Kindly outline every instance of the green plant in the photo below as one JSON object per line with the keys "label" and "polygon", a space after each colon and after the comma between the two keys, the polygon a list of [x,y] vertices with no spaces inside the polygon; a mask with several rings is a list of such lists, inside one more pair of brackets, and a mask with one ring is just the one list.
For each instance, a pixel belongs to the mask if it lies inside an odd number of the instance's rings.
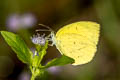
{"label": "green plant", "polygon": [[44,66],[41,64],[41,62],[43,58],[46,53],[46,49],[47,51],[49,41],[47,40],[45,40],[45,38],[38,36],[33,37],[32,42],[35,44],[36,48],[35,53],[34,53],[29,49],[25,43],[20,37],[20,36],[11,32],[3,31],[1,31],[1,33],[3,37],[8,44],[17,55],[18,58],[24,63],[28,65],[30,69],[32,74],[31,79],[32,80],[36,80],[34,79],[38,76],[42,76],[42,74],[44,74],[45,69],[46,69],[53,66],[62,66],[67,64],[71,64],[74,63],[74,60],[71,58],[64,55],[60,55],[62,56],[58,58],[56,58],[50,61]]}

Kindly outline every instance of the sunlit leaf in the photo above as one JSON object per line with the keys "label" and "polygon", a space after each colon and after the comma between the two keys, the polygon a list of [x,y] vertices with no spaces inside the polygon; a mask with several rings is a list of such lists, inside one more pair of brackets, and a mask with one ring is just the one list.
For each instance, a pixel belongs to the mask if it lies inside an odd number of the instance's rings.
{"label": "sunlit leaf", "polygon": [[74,63],[74,60],[71,58],[64,55],[63,54],[60,58],[56,58],[47,63],[45,67],[46,68],[53,66],[62,66],[67,64],[71,64]]}
{"label": "sunlit leaf", "polygon": [[5,40],[8,44],[13,50],[17,55],[20,60],[25,63],[30,63],[30,57],[32,53],[29,48],[28,48],[23,40],[17,35],[11,32],[3,31],[1,31],[1,33]]}

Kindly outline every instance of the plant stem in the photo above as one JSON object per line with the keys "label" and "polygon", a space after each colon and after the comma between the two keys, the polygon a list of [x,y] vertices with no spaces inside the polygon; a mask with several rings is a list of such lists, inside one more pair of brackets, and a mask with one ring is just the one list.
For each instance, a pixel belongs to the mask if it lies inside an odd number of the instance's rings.
{"label": "plant stem", "polygon": [[31,80],[35,80],[35,75],[34,77],[32,73],[32,75]]}
{"label": "plant stem", "polygon": [[35,80],[36,76],[35,75],[35,68],[30,67],[30,69],[32,73],[31,80]]}

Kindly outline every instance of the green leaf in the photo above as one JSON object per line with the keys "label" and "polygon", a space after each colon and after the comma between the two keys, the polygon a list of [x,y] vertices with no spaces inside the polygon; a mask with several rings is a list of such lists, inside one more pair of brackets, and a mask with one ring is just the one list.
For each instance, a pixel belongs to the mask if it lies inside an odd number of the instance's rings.
{"label": "green leaf", "polygon": [[30,50],[26,45],[24,41],[17,35],[11,32],[3,31],[1,31],[1,33],[5,40],[8,44],[13,50],[17,55],[20,60],[25,63],[30,63],[30,60],[32,52]]}
{"label": "green leaf", "polygon": [[62,66],[67,64],[71,64],[74,63],[74,59],[71,58],[64,55],[63,54],[60,58],[56,58],[47,63],[45,67],[46,68],[53,66]]}

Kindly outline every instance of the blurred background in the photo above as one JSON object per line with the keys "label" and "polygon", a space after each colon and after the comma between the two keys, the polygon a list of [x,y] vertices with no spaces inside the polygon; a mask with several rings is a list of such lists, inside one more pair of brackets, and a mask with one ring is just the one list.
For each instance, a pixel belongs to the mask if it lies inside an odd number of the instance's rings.
{"label": "blurred background", "polygon": [[[28,46],[31,50],[34,50],[34,46],[31,42],[30,37],[34,34],[36,29],[40,29],[42,27],[37,24],[44,24],[49,26],[55,31],[56,31],[63,26],[70,23],[78,21],[94,21],[100,24],[101,26],[101,31],[100,40],[98,45],[98,49],[96,55],[92,61],[93,62],[91,62],[87,64],[78,66],[74,66],[68,65],[60,67],[52,67],[47,70],[46,71],[44,77],[43,75],[43,80],[120,80],[120,27],[120,0],[0,0],[0,31],[5,30],[13,32],[19,34],[25,41]],[[0,80],[30,80],[31,73],[30,72],[28,66],[22,63],[16,56],[16,55],[3,39],[1,35],[0,36]],[[56,57],[60,56],[60,54],[55,47],[49,47],[47,53],[42,62],[44,64],[48,61]]]}

